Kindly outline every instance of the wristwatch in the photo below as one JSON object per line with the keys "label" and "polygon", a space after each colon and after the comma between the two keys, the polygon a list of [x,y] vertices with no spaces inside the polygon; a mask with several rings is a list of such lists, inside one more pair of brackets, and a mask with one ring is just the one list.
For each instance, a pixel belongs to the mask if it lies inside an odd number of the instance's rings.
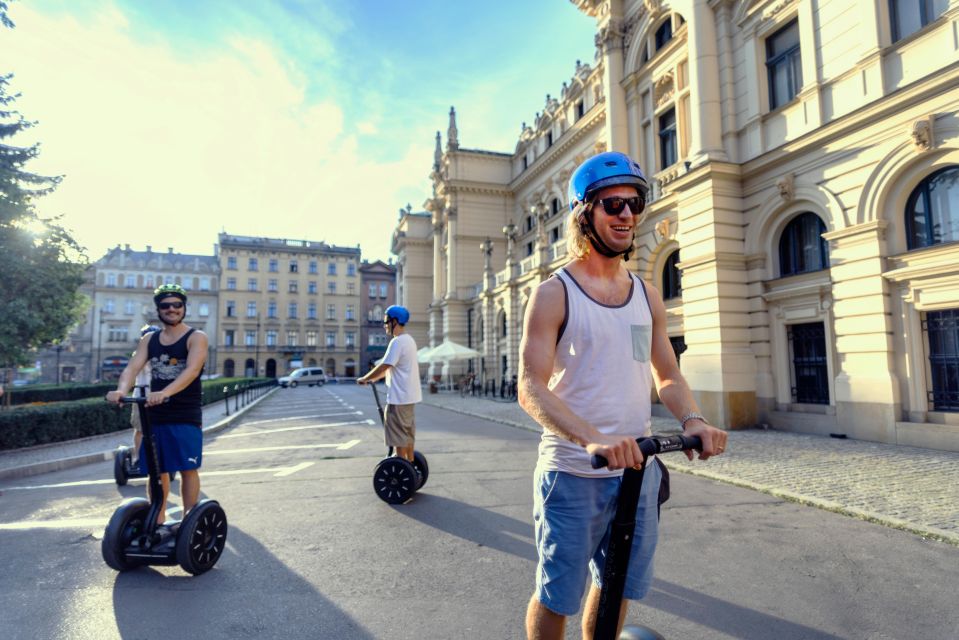
{"label": "wristwatch", "polygon": [[698,419],[702,421],[707,424],[709,424],[705,417],[701,414],[696,412],[691,412],[684,415],[680,420],[682,430],[685,431],[685,427],[687,422],[693,419]]}

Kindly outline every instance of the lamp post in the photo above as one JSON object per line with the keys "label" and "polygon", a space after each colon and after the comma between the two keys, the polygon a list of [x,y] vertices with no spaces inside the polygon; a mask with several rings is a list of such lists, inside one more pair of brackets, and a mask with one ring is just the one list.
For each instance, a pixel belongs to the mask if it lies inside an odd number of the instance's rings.
{"label": "lamp post", "polygon": [[254,372],[254,378],[259,377],[258,358],[259,348],[260,315],[257,312],[256,319],[255,349]]}
{"label": "lamp post", "polygon": [[62,348],[62,344],[58,343],[56,346],[56,355],[57,353],[56,362],[56,369],[57,373],[56,378],[56,383],[58,387],[61,383],[60,355]]}
{"label": "lamp post", "polygon": [[102,382],[102,360],[101,356],[102,340],[102,328],[104,323],[108,321],[103,318],[104,313],[112,313],[109,311],[105,311],[102,307],[98,307],[97,312],[98,310],[97,341],[97,347],[96,351],[97,357],[96,369],[97,375],[96,377],[98,382]]}

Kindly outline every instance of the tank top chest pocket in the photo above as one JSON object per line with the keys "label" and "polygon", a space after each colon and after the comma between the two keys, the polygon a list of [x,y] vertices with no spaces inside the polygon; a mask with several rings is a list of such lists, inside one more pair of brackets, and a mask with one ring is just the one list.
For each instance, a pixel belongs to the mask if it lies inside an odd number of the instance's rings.
{"label": "tank top chest pocket", "polygon": [[630,324],[632,343],[633,359],[640,362],[648,362],[650,358],[652,330],[652,325],[644,325]]}

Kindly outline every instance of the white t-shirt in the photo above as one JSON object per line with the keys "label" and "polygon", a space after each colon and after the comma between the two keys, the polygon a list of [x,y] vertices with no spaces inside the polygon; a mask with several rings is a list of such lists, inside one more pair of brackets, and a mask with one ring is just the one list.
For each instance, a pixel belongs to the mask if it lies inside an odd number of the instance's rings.
{"label": "white t-shirt", "polygon": [[381,363],[391,365],[386,374],[387,394],[387,403],[393,405],[412,404],[422,401],[422,394],[420,385],[416,343],[410,335],[404,333],[391,339]]}

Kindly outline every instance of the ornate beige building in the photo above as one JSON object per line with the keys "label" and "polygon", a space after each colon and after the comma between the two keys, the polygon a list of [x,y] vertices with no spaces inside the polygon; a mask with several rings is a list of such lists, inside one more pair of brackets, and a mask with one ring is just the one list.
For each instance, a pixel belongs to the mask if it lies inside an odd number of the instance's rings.
{"label": "ornate beige building", "polygon": [[[565,261],[566,183],[573,168],[590,154],[607,149],[625,151],[639,161],[653,185],[631,268],[664,292],[669,316],[669,332],[685,373],[707,417],[728,429],[764,424],[778,428],[959,451],[959,37],[959,0],[759,0],[573,0],[584,13],[596,20],[596,57],[591,64],[578,63],[571,78],[522,131],[512,154],[460,148],[458,126],[452,109],[445,150],[438,136],[427,215],[403,215],[394,235],[393,251],[399,256],[398,289],[414,313],[430,313],[427,345],[446,338],[478,347],[485,355],[476,365],[488,379],[515,375],[523,313],[532,289]],[[431,261],[424,257],[426,241],[432,241]]]}
{"label": "ornate beige building", "polygon": [[357,376],[360,364],[360,248],[341,247],[313,241],[239,236],[221,233],[219,237],[218,254],[220,269],[220,332],[217,350],[218,371],[227,376],[257,375],[275,377],[301,366],[322,366],[329,376]]}

